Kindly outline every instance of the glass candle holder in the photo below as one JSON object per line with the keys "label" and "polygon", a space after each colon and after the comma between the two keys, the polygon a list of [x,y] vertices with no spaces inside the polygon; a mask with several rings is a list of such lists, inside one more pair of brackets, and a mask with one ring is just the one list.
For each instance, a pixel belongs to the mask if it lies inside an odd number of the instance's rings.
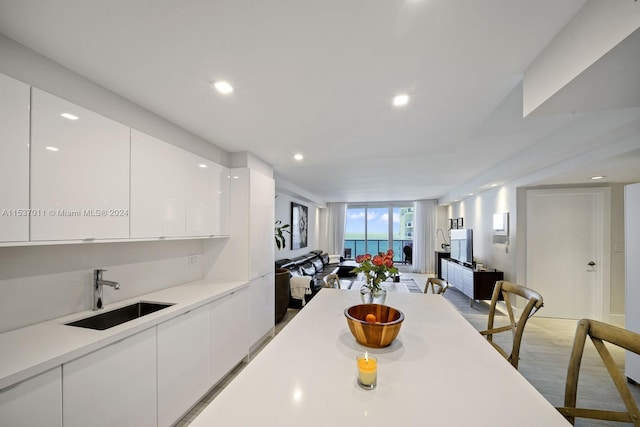
{"label": "glass candle holder", "polygon": [[357,381],[359,386],[364,389],[371,390],[376,388],[377,382],[377,358],[366,353],[357,356],[357,366],[358,372]]}

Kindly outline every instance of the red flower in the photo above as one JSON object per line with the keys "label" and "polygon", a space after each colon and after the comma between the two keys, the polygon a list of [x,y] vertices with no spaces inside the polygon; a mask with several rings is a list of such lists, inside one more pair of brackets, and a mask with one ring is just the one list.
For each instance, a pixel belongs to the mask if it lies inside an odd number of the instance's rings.
{"label": "red flower", "polygon": [[366,282],[366,286],[373,290],[380,288],[380,283],[393,275],[397,274],[398,270],[393,263],[394,251],[390,249],[385,253],[381,253],[372,257],[370,254],[360,255],[356,256],[356,260],[359,264],[359,266],[350,271],[353,273],[364,273]]}

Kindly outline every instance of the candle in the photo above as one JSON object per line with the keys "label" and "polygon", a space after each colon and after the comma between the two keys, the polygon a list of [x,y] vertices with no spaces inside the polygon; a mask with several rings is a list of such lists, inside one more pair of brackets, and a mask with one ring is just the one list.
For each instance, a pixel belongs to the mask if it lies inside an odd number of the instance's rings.
{"label": "candle", "polygon": [[359,355],[357,358],[358,376],[358,383],[362,388],[369,389],[375,389],[377,382],[377,359],[373,356],[369,355],[367,353]]}

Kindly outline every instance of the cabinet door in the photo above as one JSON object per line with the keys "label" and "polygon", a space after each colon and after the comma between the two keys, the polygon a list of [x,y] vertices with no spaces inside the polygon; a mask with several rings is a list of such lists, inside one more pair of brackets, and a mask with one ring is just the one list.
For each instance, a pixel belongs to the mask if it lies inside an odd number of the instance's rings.
{"label": "cabinet door", "polygon": [[209,359],[210,383],[215,384],[221,379],[239,362],[248,354],[248,316],[240,315],[248,312],[248,289],[237,290],[236,292],[210,304],[210,342]]}
{"label": "cabinet door", "polygon": [[255,344],[268,333],[273,329],[275,320],[275,278],[273,273],[270,273],[251,281],[249,287],[249,313],[248,317],[249,321],[249,348]]}
{"label": "cabinet door", "polygon": [[208,334],[209,318],[209,307],[205,306],[188,312],[158,326],[158,426],[170,426],[192,407],[209,388],[208,358],[209,346]]}
{"label": "cabinet door", "polygon": [[448,271],[449,261],[448,261],[445,259],[441,259],[440,272],[440,274],[443,280],[448,281],[449,281],[448,276]]}
{"label": "cabinet door", "polygon": [[0,217],[0,242],[19,241],[28,241],[29,237],[28,233],[29,183],[29,97],[30,91],[29,86],[0,73],[0,139],[0,182],[4,183],[0,187],[0,209],[2,213]]}
{"label": "cabinet door", "polygon": [[130,132],[128,127],[45,92],[34,88],[32,92],[31,149],[31,208],[43,213],[31,216],[31,240],[50,240],[127,238],[129,234],[129,164]]}
{"label": "cabinet door", "polygon": [[465,295],[472,299],[475,299],[474,290],[474,274],[472,270],[467,268],[462,268],[462,290]]}
{"label": "cabinet door", "polygon": [[459,290],[462,291],[462,284],[460,280],[459,279],[459,267],[460,267],[457,263],[453,262],[450,262],[448,268],[448,280],[451,285],[455,287]]}
{"label": "cabinet door", "polygon": [[250,213],[249,224],[249,242],[248,242],[250,257],[249,263],[250,269],[250,279],[261,276],[266,273],[274,273],[274,241],[273,236],[275,199],[275,186],[273,178],[250,169],[250,188],[249,209]]}
{"label": "cabinet door", "polygon": [[168,237],[176,237],[185,236],[185,196],[186,174],[186,151],[138,131],[132,128],[131,135],[131,238]]}
{"label": "cabinet door", "polygon": [[221,165],[191,153],[186,153],[186,168],[187,172],[186,183],[186,236],[211,236],[228,234],[226,229],[228,221],[229,199],[229,170]]}
{"label": "cabinet door", "polygon": [[31,427],[35,426],[44,427],[62,427],[62,387],[61,368],[58,367],[29,379],[7,389],[0,391],[0,426]]}
{"label": "cabinet door", "polygon": [[63,365],[63,423],[65,427],[98,427],[127,426],[136,427],[157,426],[156,337],[156,327],[147,330],[72,361]]}

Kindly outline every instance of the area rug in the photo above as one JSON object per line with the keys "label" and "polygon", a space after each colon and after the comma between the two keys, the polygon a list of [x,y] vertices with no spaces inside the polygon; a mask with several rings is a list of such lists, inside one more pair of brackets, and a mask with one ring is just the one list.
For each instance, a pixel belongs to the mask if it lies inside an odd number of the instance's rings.
{"label": "area rug", "polygon": [[414,293],[422,293],[422,291],[413,279],[403,279],[399,282],[383,282],[382,284],[385,289],[389,292]]}

